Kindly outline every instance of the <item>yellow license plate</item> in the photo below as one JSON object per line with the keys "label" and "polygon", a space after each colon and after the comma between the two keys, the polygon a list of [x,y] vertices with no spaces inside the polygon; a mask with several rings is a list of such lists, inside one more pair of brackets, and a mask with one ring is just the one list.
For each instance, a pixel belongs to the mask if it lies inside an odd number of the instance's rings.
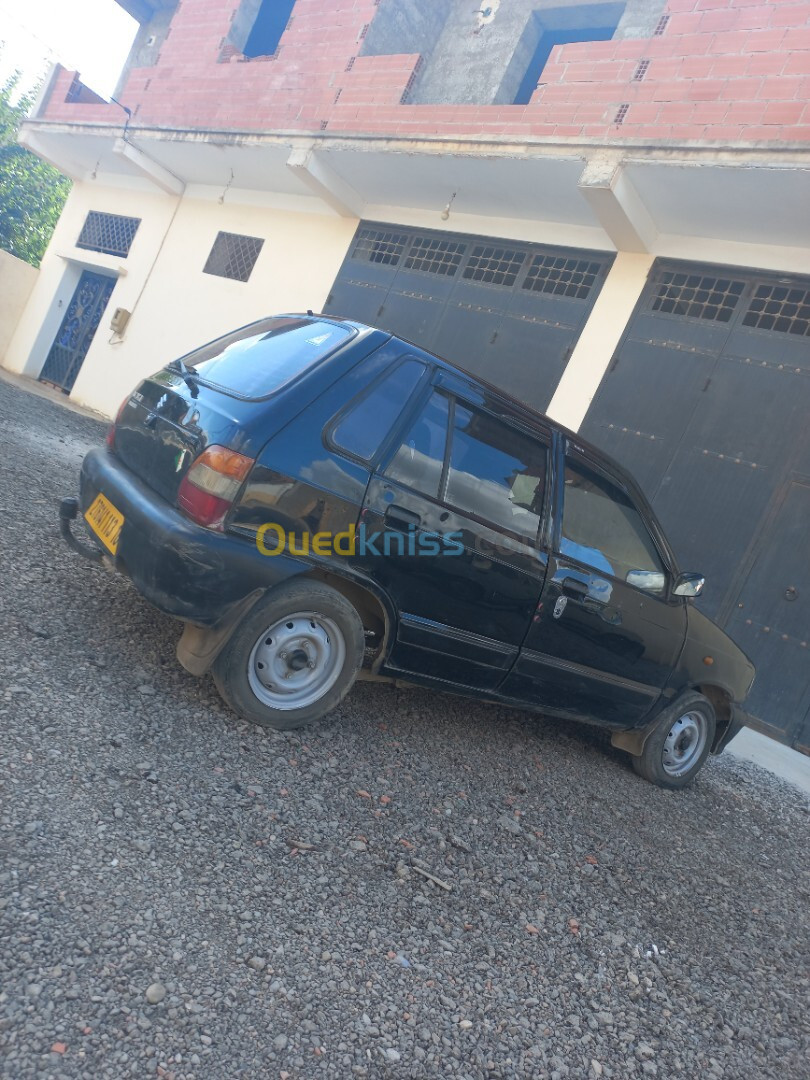
{"label": "yellow license plate", "polygon": [[124,516],[104,495],[99,494],[84,515],[87,524],[111,553],[116,554],[122,527],[124,523]]}

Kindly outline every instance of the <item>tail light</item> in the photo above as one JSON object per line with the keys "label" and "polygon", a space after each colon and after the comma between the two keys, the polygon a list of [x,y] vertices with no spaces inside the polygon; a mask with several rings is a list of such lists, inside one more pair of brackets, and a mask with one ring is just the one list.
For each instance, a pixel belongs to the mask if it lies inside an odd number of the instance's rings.
{"label": "tail light", "polygon": [[178,507],[197,523],[206,527],[220,528],[255,460],[221,446],[210,446],[193,463],[181,482],[177,498]]}
{"label": "tail light", "polygon": [[122,402],[118,409],[114,420],[107,432],[105,441],[108,450],[114,453],[115,447],[115,430],[125,409],[129,403],[131,395],[128,394]]}

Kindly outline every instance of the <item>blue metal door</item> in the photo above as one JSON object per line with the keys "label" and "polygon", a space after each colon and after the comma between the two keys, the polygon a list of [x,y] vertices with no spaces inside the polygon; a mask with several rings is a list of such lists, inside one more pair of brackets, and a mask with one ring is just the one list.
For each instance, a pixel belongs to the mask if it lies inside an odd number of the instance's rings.
{"label": "blue metal door", "polygon": [[39,380],[51,383],[67,393],[71,390],[104,312],[115,284],[114,278],[88,271],[84,271],[48,355]]}

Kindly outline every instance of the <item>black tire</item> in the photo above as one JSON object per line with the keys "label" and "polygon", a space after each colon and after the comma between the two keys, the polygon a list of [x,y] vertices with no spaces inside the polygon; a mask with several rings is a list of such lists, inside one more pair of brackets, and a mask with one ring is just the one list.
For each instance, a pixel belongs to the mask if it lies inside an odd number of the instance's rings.
{"label": "black tire", "polygon": [[320,718],[337,706],[352,687],[363,660],[365,645],[363,625],[354,607],[337,591],[319,582],[304,580],[286,583],[272,590],[248,614],[238,626],[213,666],[212,674],[219,693],[227,704],[243,718],[276,730],[297,729]]}
{"label": "black tire", "polygon": [[658,724],[648,738],[641,755],[632,757],[633,766],[638,774],[655,785],[671,789],[683,789],[692,783],[708,757],[714,740],[716,725],[715,711],[710,701],[698,692],[688,692],[662,712]]}

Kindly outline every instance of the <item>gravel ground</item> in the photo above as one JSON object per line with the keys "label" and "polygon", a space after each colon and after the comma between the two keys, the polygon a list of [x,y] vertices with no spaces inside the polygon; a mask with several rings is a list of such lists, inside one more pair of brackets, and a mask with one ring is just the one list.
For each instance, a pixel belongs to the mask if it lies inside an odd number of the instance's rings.
{"label": "gravel ground", "polygon": [[182,1078],[434,1077],[805,1078],[808,1073],[807,799],[753,765],[721,757],[686,794],[649,787],[596,733],[428,692],[361,685],[329,720],[300,733],[272,734],[240,722],[221,705],[210,681],[187,676],[174,661],[178,625],[148,607],[125,580],[80,561],[58,539],[56,500],[74,491],[81,455],[104,435],[102,426],[0,380],[0,446],[2,450],[2,743],[0,747],[0,1068],[3,1077]]}

